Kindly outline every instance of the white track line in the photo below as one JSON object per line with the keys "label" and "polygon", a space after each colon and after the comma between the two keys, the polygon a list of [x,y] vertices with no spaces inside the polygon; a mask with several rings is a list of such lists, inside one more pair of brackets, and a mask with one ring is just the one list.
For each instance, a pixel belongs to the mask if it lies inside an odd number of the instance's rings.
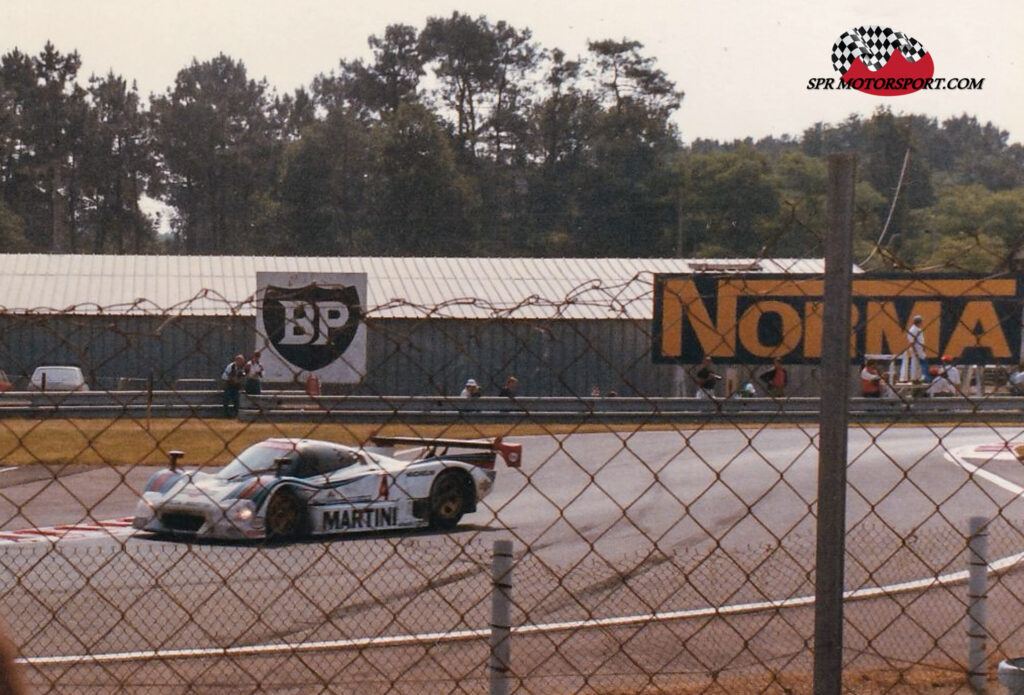
{"label": "white track line", "polygon": [[1024,495],[1024,488],[1009,481],[976,465],[970,463],[956,454],[959,449],[945,454],[946,458],[961,467],[973,476],[981,477],[998,486],[1012,493],[1018,497]]}
{"label": "white track line", "polygon": [[[20,663],[41,666],[67,664],[93,664],[156,660],[289,654],[410,645],[424,643],[439,644],[487,638],[490,633],[489,629],[426,633],[341,640],[219,648],[137,651],[114,653],[19,658]],[[672,612],[658,612],[629,616],[526,625],[510,628],[513,634],[525,635],[585,629],[626,627],[666,621],[721,617],[813,605],[815,597],[811,595],[776,601],[768,601]],[[849,601],[864,600],[966,582],[968,575],[967,570],[926,579],[844,592],[844,598]],[[1024,560],[1024,552],[990,563],[990,572],[1003,573]]]}

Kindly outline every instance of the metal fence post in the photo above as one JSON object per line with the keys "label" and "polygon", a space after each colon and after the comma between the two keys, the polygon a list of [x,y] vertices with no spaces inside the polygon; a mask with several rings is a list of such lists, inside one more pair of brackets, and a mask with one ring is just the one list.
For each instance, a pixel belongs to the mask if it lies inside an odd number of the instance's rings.
{"label": "metal fence post", "polygon": [[846,490],[848,399],[850,379],[850,305],[853,260],[852,253],[853,212],[856,159],[854,153],[833,153],[828,156],[829,185],[827,206],[828,214],[821,363],[822,385],[818,479],[818,505],[815,584],[814,695],[840,695],[842,688],[844,562],[845,558]]}
{"label": "metal fence post", "polygon": [[492,570],[492,608],[489,669],[490,687],[490,695],[507,695],[509,691],[509,675],[511,668],[510,632],[511,628],[511,599],[513,556],[513,545],[511,540],[496,540],[493,545]]}
{"label": "metal fence post", "polygon": [[987,668],[986,662],[988,562],[988,520],[984,517],[971,517],[969,521],[968,567],[968,683],[973,692],[982,694],[986,693]]}

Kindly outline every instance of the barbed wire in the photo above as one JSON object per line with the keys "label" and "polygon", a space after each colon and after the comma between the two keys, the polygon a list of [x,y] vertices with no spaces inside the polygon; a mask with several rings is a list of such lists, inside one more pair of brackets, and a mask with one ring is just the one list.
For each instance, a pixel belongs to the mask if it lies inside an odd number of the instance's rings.
{"label": "barbed wire", "polygon": [[[785,393],[769,398],[758,380],[767,362],[737,355],[716,365],[728,373],[707,400],[695,391],[692,363],[653,361],[656,275],[646,271],[621,280],[583,281],[559,299],[461,297],[426,305],[394,298],[362,308],[367,349],[364,372],[350,384],[264,381],[259,394],[241,395],[242,409],[225,418],[219,377],[228,359],[257,345],[254,297],[238,302],[207,291],[163,309],[143,299],[119,305],[0,310],[0,362],[14,386],[0,396],[0,611],[30,685],[37,691],[175,692],[220,687],[258,693],[290,688],[307,692],[479,692],[487,681],[493,539],[514,543],[511,680],[521,692],[657,691],[671,693],[809,691],[814,603],[817,424],[796,414],[820,397],[814,359],[791,361]],[[943,692],[967,692],[964,624],[968,517],[984,516],[989,542],[989,663],[1016,653],[1023,588],[1019,571],[1024,534],[1013,505],[1020,492],[1018,404],[1005,381],[981,379],[979,390],[942,401],[910,385],[893,400],[854,404],[875,414],[851,425],[846,562],[848,657],[851,693],[902,693],[929,674]],[[135,529],[138,506],[178,448],[189,480],[203,480],[254,444],[280,438],[320,440],[360,449],[377,436],[502,441],[522,445],[522,469],[496,467],[484,495],[453,529],[368,529],[307,538],[229,542]],[[70,362],[79,366],[91,392],[31,389],[34,367]],[[477,399],[457,395],[470,376],[487,392]],[[497,396],[509,375],[517,376],[520,392]],[[917,274],[915,287],[942,290],[937,280]],[[986,284],[979,276],[963,284],[972,298]],[[746,399],[740,387],[757,380],[757,395]],[[799,278],[775,274],[773,288]],[[378,478],[366,499],[381,500]],[[409,496],[410,510],[426,498]]]}

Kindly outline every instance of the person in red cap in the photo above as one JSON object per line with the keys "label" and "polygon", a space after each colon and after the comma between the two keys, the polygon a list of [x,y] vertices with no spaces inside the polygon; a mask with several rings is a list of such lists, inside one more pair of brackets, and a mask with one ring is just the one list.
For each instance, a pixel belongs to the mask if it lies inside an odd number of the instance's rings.
{"label": "person in red cap", "polygon": [[954,396],[958,394],[961,380],[959,372],[950,355],[943,355],[941,359],[941,364],[933,368],[934,371],[933,378],[926,391],[926,396]]}

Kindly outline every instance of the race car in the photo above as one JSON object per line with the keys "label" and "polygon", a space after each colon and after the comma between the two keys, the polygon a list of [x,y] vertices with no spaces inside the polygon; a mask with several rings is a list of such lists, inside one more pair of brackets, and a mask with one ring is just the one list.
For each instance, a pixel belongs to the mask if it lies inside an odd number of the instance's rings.
{"label": "race car", "polygon": [[136,507],[133,523],[135,529],[161,534],[216,539],[292,539],[302,537],[420,527],[452,529],[492,490],[496,476],[495,463],[499,454],[509,468],[521,466],[521,445],[494,440],[426,439],[411,437],[372,437],[373,447],[354,447],[311,439],[271,438],[249,447],[216,473],[183,470],[178,465],[183,452],[170,452],[170,467],[152,474]]}

